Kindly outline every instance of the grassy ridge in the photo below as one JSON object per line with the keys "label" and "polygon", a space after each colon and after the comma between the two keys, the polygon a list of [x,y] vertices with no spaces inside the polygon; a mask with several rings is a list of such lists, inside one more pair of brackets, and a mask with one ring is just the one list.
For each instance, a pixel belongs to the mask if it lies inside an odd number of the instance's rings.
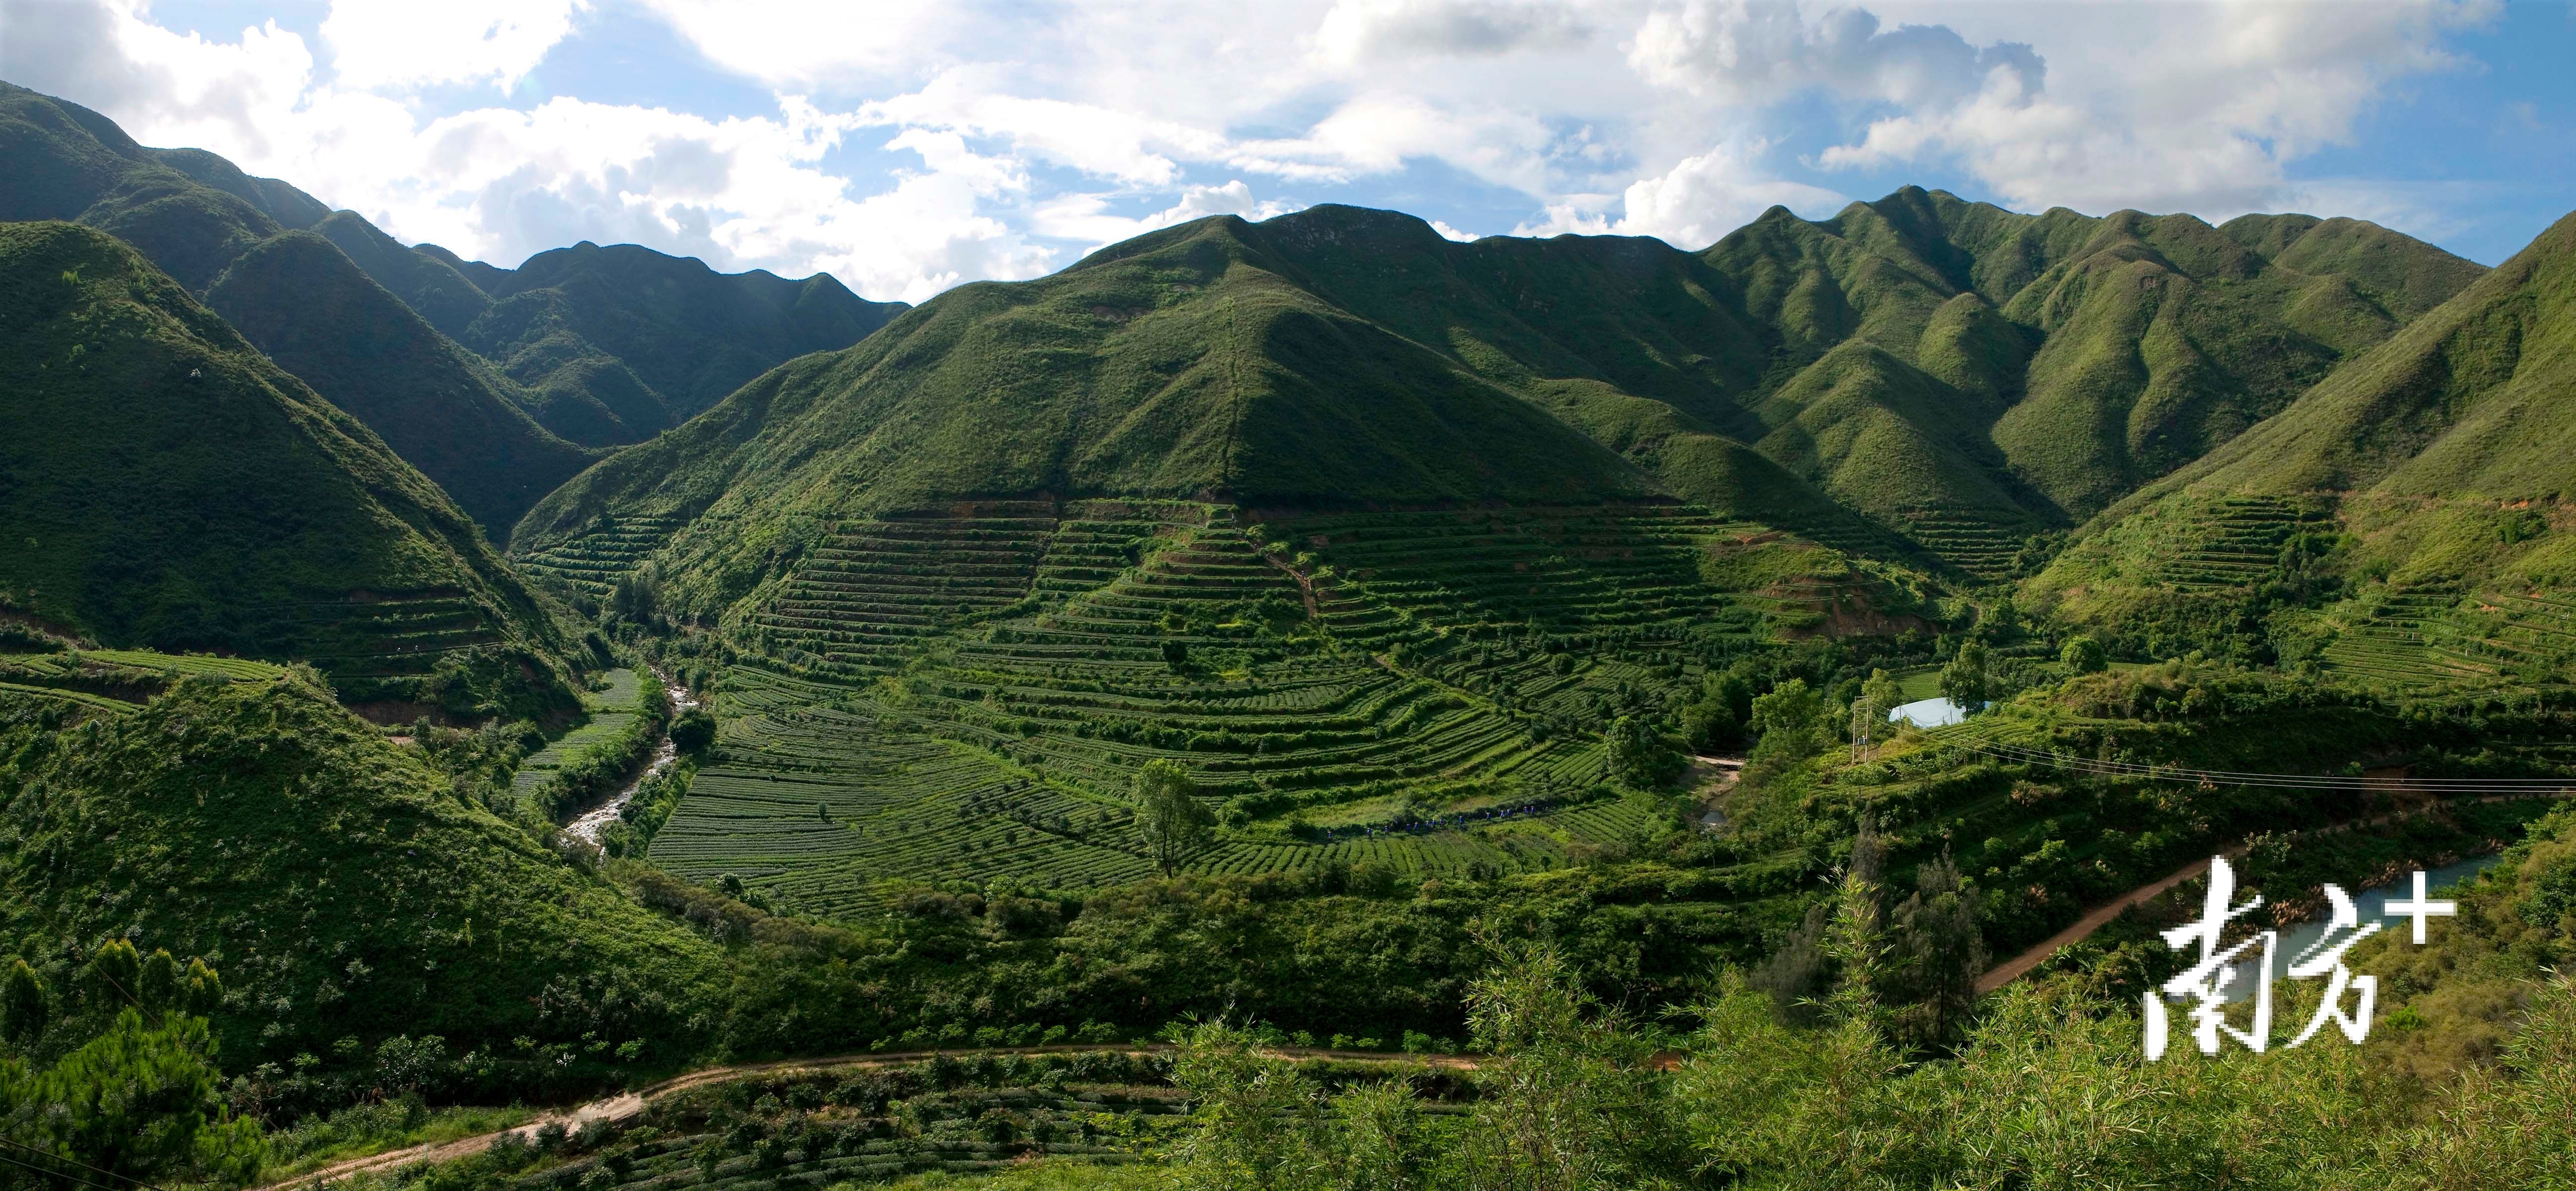
{"label": "grassy ridge", "polygon": [[70,626],[104,643],[313,660],[340,679],[354,698],[410,697],[442,652],[478,645],[519,653],[544,689],[564,643],[550,614],[442,492],[392,453],[374,434],[284,373],[130,248],[99,232],[60,223],[0,225],[0,303],[10,331],[0,351],[0,381],[13,393],[0,452],[0,531],[14,547],[0,556],[0,587],[23,612]]}
{"label": "grassy ridge", "polygon": [[232,264],[206,292],[206,302],[268,356],[381,435],[390,446],[439,485],[498,542],[534,502],[593,461],[595,455],[544,430],[515,402],[516,388],[367,277],[330,242],[309,232],[287,232],[255,246]]}
{"label": "grassy ridge", "polygon": [[2112,510],[2029,586],[2032,600],[2089,623],[2170,621],[2177,642],[2196,624],[2203,636],[2239,639],[2256,656],[2326,664],[2368,681],[2396,684],[2555,681],[2569,661],[2570,562],[2564,462],[2576,438],[2560,389],[2576,345],[2576,220],[2570,220],[2376,349],[2344,366],[2276,416]]}

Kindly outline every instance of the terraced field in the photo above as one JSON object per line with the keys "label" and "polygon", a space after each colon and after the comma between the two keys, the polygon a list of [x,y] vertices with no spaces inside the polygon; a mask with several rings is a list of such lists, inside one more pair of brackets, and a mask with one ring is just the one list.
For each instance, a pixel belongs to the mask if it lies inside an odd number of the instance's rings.
{"label": "terraced field", "polygon": [[2576,603],[2552,590],[2499,591],[2444,584],[2367,591],[2343,610],[2339,634],[2322,655],[2338,671],[2362,680],[2391,686],[2474,685],[2508,679],[2526,682],[2560,682],[2576,663]]}
{"label": "terraced field", "polygon": [[2018,529],[1976,516],[1933,509],[1908,509],[1900,511],[1897,519],[1908,536],[1941,559],[1983,580],[1999,580],[2010,576],[2028,529]]}
{"label": "terraced field", "polygon": [[363,699],[370,688],[399,688],[404,681],[428,675],[443,655],[456,650],[501,642],[497,617],[460,591],[430,591],[395,594],[355,593],[341,600],[243,608],[247,636],[283,654],[302,656],[332,678],[345,696]]}
{"label": "terraced field", "polygon": [[611,594],[617,578],[636,569],[682,525],[681,519],[668,516],[631,516],[621,519],[604,514],[580,536],[538,552],[519,556],[518,563],[528,574],[599,600]]}
{"label": "terraced field", "polygon": [[2070,549],[2070,558],[2111,582],[2191,593],[2241,590],[2279,573],[2288,550],[2304,532],[2330,537],[2334,530],[2332,513],[2322,501],[2267,497],[2211,497],[2168,500]]}
{"label": "terraced field", "polygon": [[1636,837],[1659,810],[1595,793],[1608,774],[1598,733],[1611,717],[1693,684],[1708,640],[1754,636],[1796,598],[1715,589],[1701,575],[1709,543],[1757,531],[1683,506],[1244,517],[1233,507],[1196,502],[976,500],[837,524],[766,600],[724,627],[745,657],[713,682],[722,746],[650,847],[654,862],[698,880],[735,876],[792,907],[834,914],[873,905],[882,879],[954,878],[1072,889],[1133,879],[1153,871],[1133,832],[1127,793],[1145,762],[1166,759],[1187,768],[1224,825],[1190,870],[1242,874],[1342,862],[1462,874],[1560,866],[1581,849]]}
{"label": "terraced field", "polygon": [[636,671],[621,667],[603,674],[606,684],[603,689],[582,692],[588,719],[521,762],[513,781],[513,790],[524,795],[538,788],[569,758],[590,745],[617,737],[635,722],[642,680]]}
{"label": "terraced field", "polygon": [[76,652],[0,655],[0,694],[74,704],[91,710],[117,713],[129,711],[173,678],[205,677],[226,681],[270,682],[284,675],[282,667],[251,660],[217,656],[168,654],[142,650],[85,650]]}

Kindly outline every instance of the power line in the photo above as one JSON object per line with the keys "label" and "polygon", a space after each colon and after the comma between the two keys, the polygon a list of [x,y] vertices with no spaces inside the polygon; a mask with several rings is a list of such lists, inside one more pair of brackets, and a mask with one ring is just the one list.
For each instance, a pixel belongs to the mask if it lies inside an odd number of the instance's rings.
{"label": "power line", "polygon": [[[0,1144],[35,1154],[53,1161],[64,1162],[111,1178],[122,1179],[148,1191],[164,1191],[157,1185],[126,1175],[96,1167],[78,1160],[28,1145],[11,1138],[0,1137]],[[0,1161],[11,1160],[0,1154]],[[86,1185],[96,1186],[100,1184],[90,1183]]]}
{"label": "power line", "polygon": [[2210,770],[2083,757],[2022,746],[1964,741],[1957,748],[2010,763],[2037,765],[2103,776],[2125,776],[2203,784],[2288,789],[2362,791],[2405,789],[2451,794],[2501,793],[2522,792],[2535,794],[2576,793],[2576,779],[2532,778],[2380,778],[2347,775],[2270,773]]}
{"label": "power line", "polygon": [[60,1179],[102,1191],[125,1191],[125,1189],[91,1181],[54,1169],[23,1161],[0,1153],[0,1163],[5,1163],[33,1171],[41,1175]]}

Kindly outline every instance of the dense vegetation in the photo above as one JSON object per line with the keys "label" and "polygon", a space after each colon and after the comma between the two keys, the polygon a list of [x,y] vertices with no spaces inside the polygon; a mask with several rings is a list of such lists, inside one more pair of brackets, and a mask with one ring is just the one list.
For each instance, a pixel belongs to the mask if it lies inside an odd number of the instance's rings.
{"label": "dense vegetation", "polygon": [[489,535],[499,541],[536,501],[594,461],[594,455],[540,427],[517,401],[515,391],[487,364],[437,332],[421,317],[366,276],[329,242],[309,232],[281,232],[242,255],[206,290],[205,301],[271,359],[384,438],[387,444],[445,490]]}
{"label": "dense vegetation", "polygon": [[[1342,208],[1169,227],[1033,283],[968,285],[910,312],[804,282],[583,243],[505,270],[416,247],[208,154],[138,147],[93,112],[0,89],[0,218],[0,255],[0,1069],[0,1122],[23,1158],[0,1183],[68,1187],[66,1162],[119,1179],[215,1185],[521,1122],[529,1111],[725,1061],[813,1060],[684,1080],[621,1121],[506,1135],[467,1158],[363,1176],[425,1191],[755,1191],[906,1179],[1003,1187],[2527,1186],[2567,1170],[2576,827],[2551,782],[2576,774],[2559,465],[2572,227],[2491,272],[2350,219],[2020,215],[1912,188],[1813,223],[1778,210],[1700,253],[1608,237],[1450,243],[1407,216]],[[2157,934],[2195,912],[2206,886],[2184,879],[1990,996],[1978,976],[2106,902],[2225,850],[2285,926],[2342,885],[2503,851],[2429,946],[2374,939],[2353,961],[2382,980],[2374,1043],[2145,1063],[2135,1007],[2181,961]],[[2546,778],[2507,797],[2440,799],[2418,779]],[[1934,694],[1973,716],[1929,732],[1887,717]],[[2205,770],[2349,778],[2267,784]]]}
{"label": "dense vegetation", "polygon": [[448,702],[464,713],[510,705],[529,713],[561,700],[568,632],[438,488],[387,449],[377,436],[278,368],[132,249],[102,233],[65,223],[0,224],[0,307],[8,320],[0,348],[0,512],[0,606],[110,646],[198,649],[315,663],[354,701]]}
{"label": "dense vegetation", "polygon": [[589,462],[587,450],[646,439],[791,356],[852,345],[903,307],[860,300],[827,275],[792,282],[763,272],[729,275],[632,245],[543,253],[515,271],[459,260],[435,246],[403,247],[354,212],[336,211],[282,181],[252,178],[205,150],[142,148],[100,114],[0,82],[0,221],[70,220],[117,235],[214,307],[281,366],[378,433],[501,541],[526,508]]}

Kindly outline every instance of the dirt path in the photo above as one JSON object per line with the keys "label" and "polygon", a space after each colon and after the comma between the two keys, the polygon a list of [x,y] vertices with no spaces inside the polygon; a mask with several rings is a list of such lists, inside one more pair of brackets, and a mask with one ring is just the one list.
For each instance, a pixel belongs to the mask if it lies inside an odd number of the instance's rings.
{"label": "dirt path", "polygon": [[[931,1050],[783,1060],[703,1068],[660,1083],[535,1118],[518,1126],[433,1145],[425,1144],[336,1162],[307,1172],[261,1184],[255,1191],[316,1187],[364,1173],[384,1171],[421,1162],[448,1162],[482,1151],[506,1133],[526,1139],[551,1123],[573,1131],[594,1122],[620,1123],[638,1118],[653,1101],[687,1090],[761,1074],[791,1071],[818,1071],[898,1066],[945,1054],[1067,1054],[1111,1050],[1130,1055],[1170,1052],[1171,1044],[1118,1047],[1072,1044],[1043,1046],[945,1051]],[[1476,1070],[1477,1055],[1399,1054],[1304,1047],[1263,1048],[1259,1053],[1274,1058],[1305,1061],[1320,1060],[1399,1062],[1452,1070]]]}
{"label": "dirt path", "polygon": [[2064,930],[2009,960],[1988,970],[1977,978],[1974,988],[1978,994],[1990,993],[2023,976],[2064,947],[2082,940],[2112,921],[2129,908],[2159,896],[2185,881],[2204,874],[2211,862],[2203,858],[2161,880],[2133,891],[2095,908]]}
{"label": "dirt path", "polygon": [[1740,778],[1745,759],[1689,754],[1690,771],[1687,779],[1698,805],[1694,821],[1701,831],[1713,831],[1722,827],[1726,821],[1719,803]]}
{"label": "dirt path", "polygon": [[[2090,936],[2130,907],[2155,898],[2184,881],[2205,873],[2210,861],[2200,860],[2161,880],[2135,890],[2091,910],[2066,929],[1979,976],[1974,987],[1979,994],[1992,992],[2028,973],[2060,949]],[[2379,815],[2312,829],[2298,834],[2311,837],[2361,830],[2440,811],[2445,807],[2467,803],[2491,804],[2528,799],[2561,801],[2576,798],[2576,790],[2565,789],[2440,800]],[[2407,792],[2401,776],[2388,779],[2391,792]],[[2234,857],[2244,854],[2243,844],[2222,849],[2219,854]],[[2377,771],[2369,776],[2378,776],[2387,771]]]}

